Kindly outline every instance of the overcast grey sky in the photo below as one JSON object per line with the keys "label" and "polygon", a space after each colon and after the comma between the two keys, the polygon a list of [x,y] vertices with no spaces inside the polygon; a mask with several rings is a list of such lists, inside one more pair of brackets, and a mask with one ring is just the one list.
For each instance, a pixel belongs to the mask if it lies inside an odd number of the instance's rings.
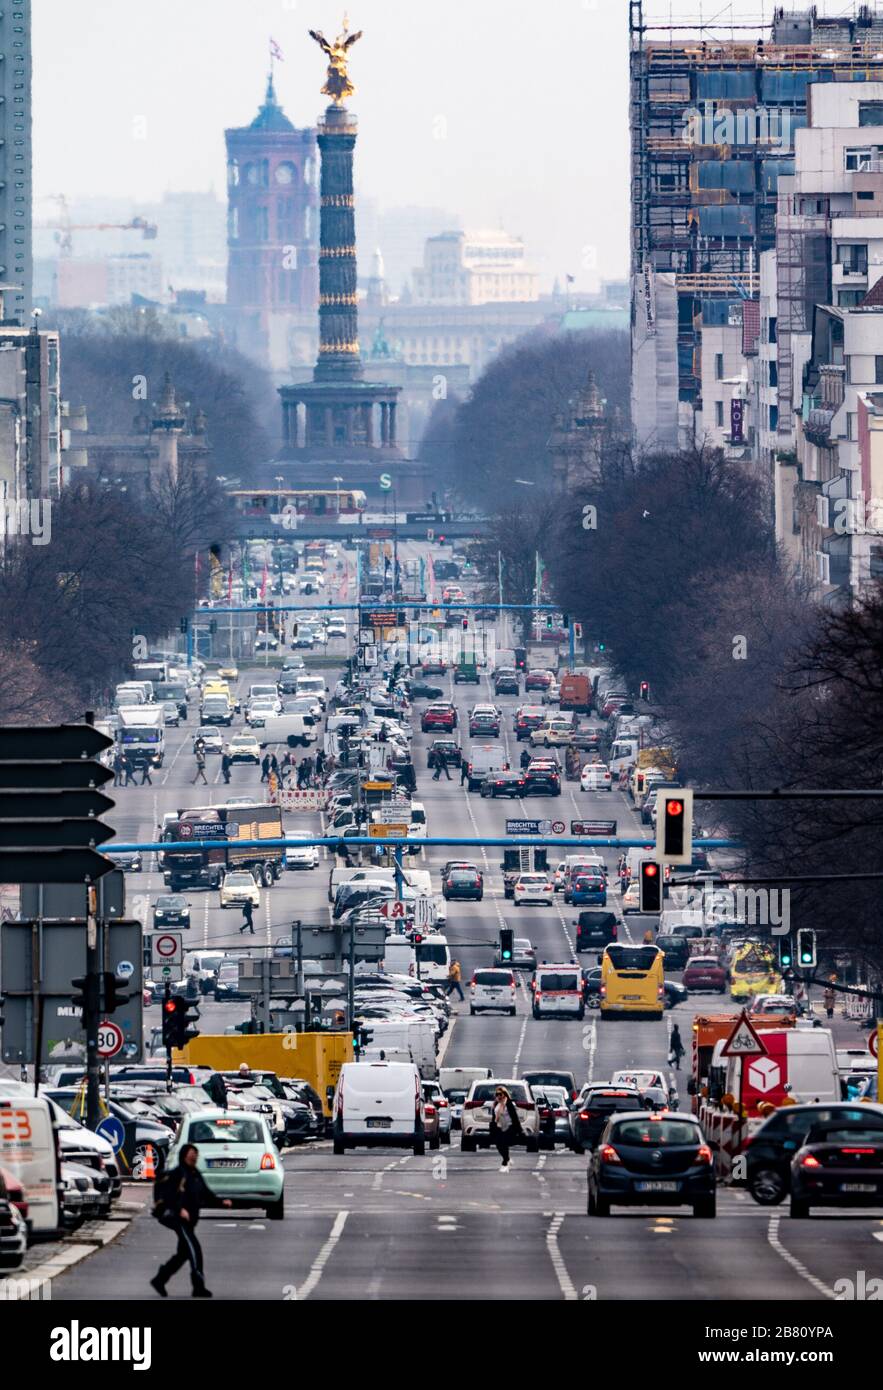
{"label": "overcast grey sky", "polygon": [[[350,104],[361,120],[356,170],[358,189],[386,207],[414,203],[457,211],[467,228],[502,226],[524,237],[545,282],[569,272],[587,289],[597,272],[605,279],[625,275],[628,261],[628,0],[350,0],[351,27],[366,31],[353,52],[351,73],[359,90]],[[270,35],[283,49],[285,61],[277,66],[278,97],[296,126],[314,123],[323,106],[324,56],[306,34],[309,27],[338,32],[344,0],[34,0],[35,194],[98,195],[154,199],[167,190],[224,190],[223,128],[250,122],[263,95]],[[645,13],[731,18],[770,16],[773,1],[647,0]],[[843,1],[821,8],[842,13]]]}

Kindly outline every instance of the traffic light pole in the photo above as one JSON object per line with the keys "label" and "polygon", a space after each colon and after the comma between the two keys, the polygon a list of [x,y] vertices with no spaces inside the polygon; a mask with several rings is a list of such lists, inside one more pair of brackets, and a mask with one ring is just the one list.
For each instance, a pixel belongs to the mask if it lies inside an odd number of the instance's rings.
{"label": "traffic light pole", "polygon": [[[171,1040],[167,1035],[166,1046],[166,1081],[167,1091],[171,1094],[172,1086],[172,1047]],[[171,998],[171,987],[170,983],[167,979],[164,984],[163,1016],[164,1021],[167,1017],[167,1007]]]}
{"label": "traffic light pole", "polygon": [[[86,1038],[86,1126],[94,1132],[100,1122],[100,1060],[98,1054],[98,1032],[100,1017],[99,985],[101,964],[99,950],[97,920],[93,910],[95,893],[94,888],[87,888],[86,962],[83,1016]],[[38,1069],[40,1060],[38,1055],[35,1063]]]}

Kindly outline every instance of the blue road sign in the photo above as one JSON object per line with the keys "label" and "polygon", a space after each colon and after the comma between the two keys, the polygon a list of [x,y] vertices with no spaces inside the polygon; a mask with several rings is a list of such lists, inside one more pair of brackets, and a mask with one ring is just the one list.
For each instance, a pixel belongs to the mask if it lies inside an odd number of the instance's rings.
{"label": "blue road sign", "polygon": [[121,1150],[125,1139],[125,1132],[123,1124],[116,1116],[111,1115],[104,1118],[98,1126],[96,1133],[110,1142],[116,1154]]}

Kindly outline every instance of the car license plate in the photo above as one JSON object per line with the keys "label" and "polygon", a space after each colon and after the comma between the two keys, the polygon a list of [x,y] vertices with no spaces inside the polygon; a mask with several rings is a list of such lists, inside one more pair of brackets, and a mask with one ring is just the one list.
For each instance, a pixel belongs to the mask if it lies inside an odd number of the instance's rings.
{"label": "car license plate", "polygon": [[246,1169],[246,1159],[226,1158],[207,1159],[207,1167],[211,1169]]}
{"label": "car license plate", "polygon": [[369,1118],[367,1121],[367,1128],[383,1129],[387,1129],[391,1128],[392,1119],[382,1118]]}
{"label": "car license plate", "polygon": [[638,1001],[641,996],[637,994],[623,994],[621,998],[625,1001]]}
{"label": "car license plate", "polygon": [[635,1184],[636,1190],[642,1192],[677,1192],[681,1184],[677,1181],[650,1180],[648,1181],[640,1181]]}
{"label": "car license plate", "polygon": [[873,1183],[851,1183],[848,1182],[839,1184],[841,1192],[874,1193],[877,1191],[877,1184]]}

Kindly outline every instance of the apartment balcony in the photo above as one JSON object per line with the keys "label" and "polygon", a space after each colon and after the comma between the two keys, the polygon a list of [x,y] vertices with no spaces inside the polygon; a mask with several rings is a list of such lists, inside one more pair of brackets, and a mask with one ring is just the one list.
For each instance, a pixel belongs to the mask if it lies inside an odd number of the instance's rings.
{"label": "apartment balcony", "polygon": [[819,368],[818,394],[822,409],[833,413],[837,411],[843,403],[845,395],[846,368],[841,364],[823,364]]}
{"label": "apartment balcony", "polygon": [[832,278],[833,289],[844,288],[862,290],[867,290],[868,284],[868,270],[867,265],[861,266],[838,264],[833,265]]}

